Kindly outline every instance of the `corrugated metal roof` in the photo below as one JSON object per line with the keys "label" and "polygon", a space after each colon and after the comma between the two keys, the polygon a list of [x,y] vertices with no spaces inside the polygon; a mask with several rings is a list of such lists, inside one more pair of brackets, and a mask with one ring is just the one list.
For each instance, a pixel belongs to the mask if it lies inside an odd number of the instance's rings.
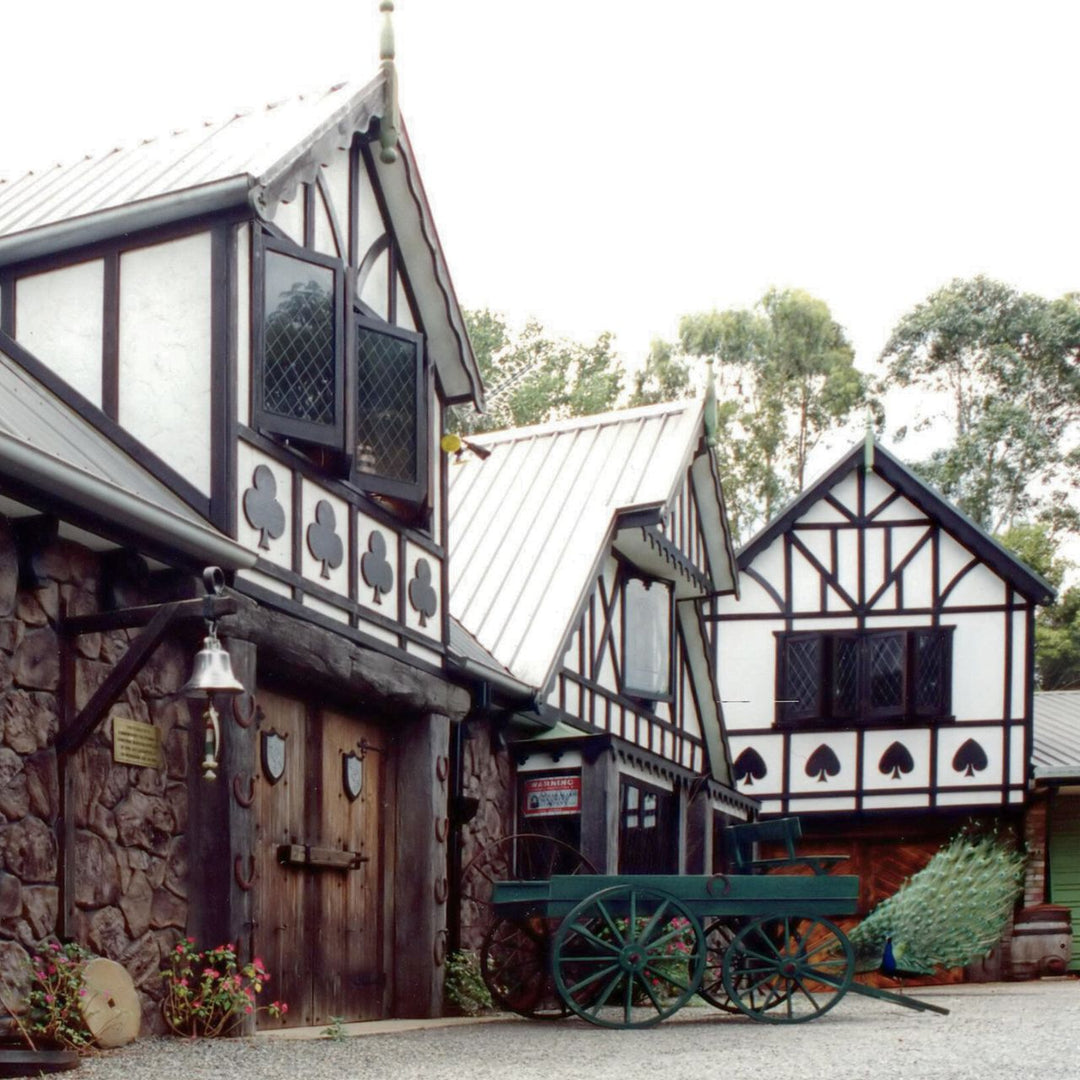
{"label": "corrugated metal roof", "polygon": [[382,108],[384,79],[381,75],[361,89],[345,84],[247,112],[235,114],[224,120],[137,142],[102,154],[9,176],[0,168],[0,226],[0,237],[241,176],[250,176],[255,187],[270,188],[307,151],[329,137],[347,146],[356,130],[365,129]]}
{"label": "corrugated metal roof", "polygon": [[678,489],[700,435],[703,403],[682,401],[480,436],[473,440],[493,451],[484,461],[473,455],[450,467],[450,612],[513,676],[532,687],[543,688],[558,657],[557,652],[604,549],[616,513],[635,508],[664,506]]}
{"label": "corrugated metal roof", "polygon": [[1037,692],[1034,696],[1034,712],[1032,764],[1037,771],[1044,770],[1070,770],[1080,778],[1080,691]]}

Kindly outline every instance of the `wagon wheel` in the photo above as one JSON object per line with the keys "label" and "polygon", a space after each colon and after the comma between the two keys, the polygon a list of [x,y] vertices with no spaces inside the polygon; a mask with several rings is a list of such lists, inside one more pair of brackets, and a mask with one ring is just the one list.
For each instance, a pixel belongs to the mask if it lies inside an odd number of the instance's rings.
{"label": "wagon wheel", "polygon": [[[723,1011],[736,1014],[743,1011],[730,997],[724,985],[722,974],[723,960],[742,922],[738,920],[718,919],[709,924],[705,929],[706,960],[704,973],[698,993],[706,1002]],[[775,1007],[783,1001],[783,997],[768,994],[745,984],[746,978],[740,974],[741,996],[757,1011]]]}
{"label": "wagon wheel", "polygon": [[736,933],[725,953],[722,966],[724,988],[732,1002],[753,1019],[773,1023],[805,1022],[822,1015],[837,1004],[852,982],[855,964],[853,947],[845,934],[827,919],[788,916],[752,919]]}
{"label": "wagon wheel", "polygon": [[592,1023],[607,1027],[634,1028],[655,1024],[676,1012],[698,989],[705,963],[704,935],[697,919],[678,899],[660,890],[625,884],[603,889],[579,903],[563,920],[555,936],[552,965],[557,992],[573,1012]]}
{"label": "wagon wheel", "polygon": [[494,1002],[503,1008],[533,1019],[563,1019],[570,1011],[558,994],[551,971],[551,951],[553,935],[553,921],[542,917],[523,920],[496,917],[486,934],[481,954],[481,974]]}
{"label": "wagon wheel", "polygon": [[462,942],[465,947],[480,948],[492,922],[491,899],[494,882],[506,880],[547,880],[554,874],[596,874],[596,868],[581,852],[568,843],[542,834],[520,833],[505,836],[483,847],[464,867],[461,872]]}

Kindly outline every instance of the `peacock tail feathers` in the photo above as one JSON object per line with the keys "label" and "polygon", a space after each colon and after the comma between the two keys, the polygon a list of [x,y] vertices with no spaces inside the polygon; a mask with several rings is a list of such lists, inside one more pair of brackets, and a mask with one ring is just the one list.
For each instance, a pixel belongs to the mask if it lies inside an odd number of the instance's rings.
{"label": "peacock tail feathers", "polygon": [[937,852],[924,869],[907,879],[897,892],[880,903],[849,935],[855,950],[857,970],[871,970],[880,967],[887,937],[891,939],[896,969],[914,974],[931,974],[938,967],[963,966],[987,954],[1000,939],[1021,890],[1024,858],[1020,852],[994,835],[962,833]]}

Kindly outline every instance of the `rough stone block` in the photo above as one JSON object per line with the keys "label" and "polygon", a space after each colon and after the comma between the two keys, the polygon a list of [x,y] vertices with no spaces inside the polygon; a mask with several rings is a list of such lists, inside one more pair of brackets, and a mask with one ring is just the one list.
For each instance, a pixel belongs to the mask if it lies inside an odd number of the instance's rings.
{"label": "rough stone block", "polygon": [[183,833],[187,832],[188,812],[188,794],[186,785],[181,783],[170,783],[165,793],[165,797],[174,815],[177,833]]}
{"label": "rough stone block", "polygon": [[[150,927],[152,902],[154,892],[145,873],[141,871],[134,871],[118,903],[124,915],[128,931],[132,939],[140,939]],[[154,950],[156,955],[156,944]]]}
{"label": "rough stone block", "polygon": [[155,854],[162,855],[167,853],[169,841],[175,830],[175,819],[172,811],[165,799],[134,790],[114,808],[120,841],[126,846],[141,847]]}
{"label": "rough stone block", "polygon": [[166,864],[164,883],[167,890],[184,899],[188,898],[188,845],[185,837],[178,837],[173,843]]}
{"label": "rough stone block", "polygon": [[75,902],[84,907],[98,907],[115,903],[120,893],[120,874],[118,862],[111,845],[95,833],[78,829],[75,839],[74,864]]}
{"label": "rough stone block", "polygon": [[166,764],[166,771],[169,778],[180,780],[187,778],[190,754],[189,732],[178,727],[174,727],[164,739],[164,753]]}
{"label": "rough stone block", "polygon": [[12,941],[0,941],[0,984],[6,988],[5,998],[11,1002],[16,1009],[25,1002],[30,986],[30,954],[26,949]]}
{"label": "rough stone block", "polygon": [[22,640],[24,629],[22,622],[14,618],[2,618],[0,622],[0,649],[9,655],[14,652]]}
{"label": "rough stone block", "polygon": [[129,944],[122,912],[117,907],[105,907],[93,912],[87,921],[87,939],[96,953],[119,962]]}
{"label": "rough stone block", "polygon": [[30,812],[50,823],[54,822],[60,813],[60,800],[58,771],[55,751],[50,748],[31,755],[25,759],[24,766],[30,803]]}
{"label": "rough stone block", "polygon": [[182,929],[186,926],[187,902],[165,889],[159,889],[154,893],[151,916],[151,924],[154,929],[160,929],[168,927]]}
{"label": "rough stone block", "polygon": [[20,878],[24,884],[39,883],[54,883],[57,878],[58,845],[54,833],[43,821],[33,816],[28,816],[20,821],[0,826],[0,856],[6,869]]}
{"label": "rough stone block", "polygon": [[12,874],[0,872],[0,919],[13,919],[22,912],[22,888],[20,880]]}
{"label": "rough stone block", "polygon": [[75,704],[77,709],[82,709],[107,676],[111,666],[108,664],[77,657],[75,665]]}
{"label": "rough stone block", "polygon": [[[0,775],[0,813],[9,821],[15,821],[24,818],[29,811],[30,801],[25,773],[20,768],[6,780]],[[12,754],[21,764],[21,759],[7,748],[0,748],[0,754]],[[5,763],[0,759],[0,769],[3,769]]]}
{"label": "rough stone block", "polygon": [[4,742],[19,754],[30,754],[47,746],[58,730],[57,706],[55,695],[47,693],[31,693],[25,690],[10,690],[3,698],[3,720]]}
{"label": "rough stone block", "polygon": [[157,997],[161,997],[160,955],[157,942],[151,934],[145,933],[129,946],[122,959],[123,964],[138,989],[148,992],[156,983]]}
{"label": "rough stone block", "polygon": [[188,679],[192,653],[174,640],[170,639],[165,641],[157,648],[137,675],[136,682],[146,695],[152,697],[160,697],[175,694]]}
{"label": "rough stone block", "polygon": [[[55,620],[58,603],[58,588],[56,582],[49,581],[41,590],[23,590],[18,593],[16,604],[15,615],[29,627],[46,627],[51,619],[47,608],[52,608]],[[48,597],[51,592],[51,601]]]}
{"label": "rough stone block", "polygon": [[22,889],[23,913],[33,932],[35,937],[39,941],[55,933],[57,924],[59,893],[58,887],[45,885],[32,885]]}

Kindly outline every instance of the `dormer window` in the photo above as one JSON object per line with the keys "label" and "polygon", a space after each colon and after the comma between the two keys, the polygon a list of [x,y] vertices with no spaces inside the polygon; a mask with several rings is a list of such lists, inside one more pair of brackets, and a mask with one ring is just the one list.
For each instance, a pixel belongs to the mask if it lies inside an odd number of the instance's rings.
{"label": "dormer window", "polygon": [[349,477],[357,488],[414,508],[425,502],[428,490],[428,385],[423,337],[356,310],[346,325],[345,264],[265,234],[256,249],[253,388],[254,423],[259,432],[287,439],[331,471]]}
{"label": "dormer window", "polygon": [[668,699],[671,695],[673,593],[669,583],[629,574],[624,578],[622,613],[623,645],[622,692],[628,696],[649,700]]}
{"label": "dormer window", "polygon": [[255,364],[254,379],[255,424],[261,431],[340,450],[344,439],[344,387],[343,342],[344,276],[340,264],[266,237],[261,248],[255,347],[263,362]]}

